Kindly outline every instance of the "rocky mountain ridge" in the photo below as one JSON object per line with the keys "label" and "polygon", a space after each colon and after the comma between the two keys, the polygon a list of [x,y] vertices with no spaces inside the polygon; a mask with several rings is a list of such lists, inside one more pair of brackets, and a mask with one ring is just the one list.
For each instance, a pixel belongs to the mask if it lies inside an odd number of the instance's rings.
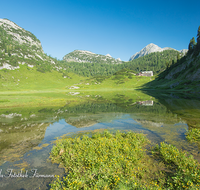
{"label": "rocky mountain ridge", "polygon": [[16,41],[20,44],[27,43],[25,44],[29,44],[29,46],[33,46],[34,45],[39,49],[42,51],[43,51],[42,48],[41,43],[31,32],[27,31],[24,29],[18,26],[18,25],[11,21],[6,19],[0,19],[0,26],[10,35],[12,39]]}
{"label": "rocky mountain ridge", "polygon": [[38,65],[46,63],[55,64],[54,60],[45,54],[42,47],[40,40],[36,38],[37,37],[30,32],[18,26],[18,25],[11,21],[6,19],[0,19],[0,69],[7,69],[11,70],[19,68],[19,64],[26,64],[30,67],[33,67],[34,65]]}
{"label": "rocky mountain ridge", "polygon": [[[167,50],[176,50],[174,49],[169,47],[161,48],[158,46],[152,43],[149,44],[140,51],[136,53],[130,57],[129,61],[132,61],[134,59],[138,59],[136,58],[142,57],[151,53],[156,52],[161,52]],[[181,50],[179,51],[180,53],[185,55],[186,54],[188,50],[186,49]],[[178,51],[177,49],[176,51]]]}
{"label": "rocky mountain ridge", "polygon": [[76,50],[68,54],[63,57],[63,60],[67,62],[74,62],[85,63],[83,62],[92,63],[105,63],[114,64],[118,64],[122,63],[121,59],[119,58],[115,59],[109,54],[106,55],[96,54],[92,52],[83,50]]}

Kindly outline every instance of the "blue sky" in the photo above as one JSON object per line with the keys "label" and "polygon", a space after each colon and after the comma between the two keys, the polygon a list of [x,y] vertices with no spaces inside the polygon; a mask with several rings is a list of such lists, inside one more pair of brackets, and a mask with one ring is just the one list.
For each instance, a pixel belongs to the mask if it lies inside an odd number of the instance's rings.
{"label": "blue sky", "polygon": [[113,58],[121,58],[121,60],[126,61],[134,54],[150,43],[153,43],[161,47],[171,47],[179,50],[188,48],[189,41],[194,36],[196,40],[197,30],[200,25],[200,13],[199,9],[200,5],[200,0],[183,1],[176,0],[160,1],[153,1],[115,0],[44,0],[8,0],[0,2],[0,18],[6,18],[14,22],[21,27],[31,32],[41,41],[44,52],[61,60],[67,54],[75,50],[86,50],[105,55],[109,53]]}

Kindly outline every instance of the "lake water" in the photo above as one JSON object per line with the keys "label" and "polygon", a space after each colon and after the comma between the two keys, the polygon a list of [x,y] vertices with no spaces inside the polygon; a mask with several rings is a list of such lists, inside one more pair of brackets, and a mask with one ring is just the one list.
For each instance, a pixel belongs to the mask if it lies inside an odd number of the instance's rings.
{"label": "lake water", "polygon": [[185,134],[188,129],[194,127],[200,127],[200,100],[188,96],[183,94],[153,94],[150,92],[146,93],[145,98],[136,100],[134,95],[121,94],[118,92],[107,98],[102,95],[96,96],[96,99],[91,99],[87,96],[84,101],[78,102],[81,96],[77,98],[77,104],[67,104],[61,107],[55,106],[42,107],[10,108],[4,108],[0,110],[0,189],[18,190],[31,189],[50,189],[49,184],[54,179],[53,175],[64,175],[64,170],[56,164],[52,164],[48,158],[55,140],[66,134],[68,135],[79,132],[90,130],[108,129],[113,130],[130,130],[146,134],[148,139],[154,144],[165,141],[176,146],[179,149],[185,150],[191,154],[200,162],[200,149],[196,144],[187,142]]}

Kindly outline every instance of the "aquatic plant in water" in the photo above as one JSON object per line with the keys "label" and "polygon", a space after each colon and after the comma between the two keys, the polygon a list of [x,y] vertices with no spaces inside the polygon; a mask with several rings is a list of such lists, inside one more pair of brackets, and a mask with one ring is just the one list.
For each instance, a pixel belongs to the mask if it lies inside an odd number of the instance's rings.
{"label": "aquatic plant in water", "polygon": [[195,142],[200,143],[200,129],[198,128],[194,128],[190,129],[188,132],[187,130],[186,136],[187,140],[191,142]]}
{"label": "aquatic plant in water", "polygon": [[149,140],[142,134],[131,132],[120,132],[112,133],[108,131],[104,131],[103,133],[96,133],[79,135],[75,138],[69,137],[57,140],[56,144],[52,149],[50,157],[52,161],[58,163],[66,169],[66,177],[61,178],[57,175],[55,180],[51,185],[51,189],[131,189],[198,189],[200,181],[200,165],[192,156],[188,157],[184,152],[180,151],[174,146],[163,143],[160,146],[158,145],[152,149],[153,156],[150,151],[145,149],[145,146],[150,144]]}

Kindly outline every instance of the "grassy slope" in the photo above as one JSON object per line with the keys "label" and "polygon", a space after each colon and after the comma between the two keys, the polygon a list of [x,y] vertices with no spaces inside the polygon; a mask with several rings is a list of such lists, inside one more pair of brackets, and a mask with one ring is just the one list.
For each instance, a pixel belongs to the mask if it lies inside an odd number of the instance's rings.
{"label": "grassy slope", "polygon": [[[103,89],[104,91],[107,90],[115,90],[119,89],[120,90],[125,89],[129,89],[131,90],[139,88],[146,83],[147,83],[154,79],[156,77],[149,77],[139,76],[135,76],[133,73],[133,71],[126,69],[122,69],[122,70],[117,72],[113,75],[109,77],[95,77],[85,80],[84,83],[78,85],[81,89],[90,90],[96,90]],[[90,85],[85,85],[88,84]]]}
{"label": "grassy slope", "polygon": [[0,70],[0,80],[1,84],[0,89],[1,94],[6,91],[29,91],[33,90],[37,91],[42,91],[63,90],[69,90],[71,86],[75,85],[79,87],[78,91],[87,90],[85,91],[101,90],[120,89],[118,90],[125,89],[135,89],[154,79],[156,77],[148,77],[136,76],[127,72],[126,70],[110,77],[96,77],[88,79],[87,77],[82,77],[77,75],[73,73],[68,73],[69,78],[64,78],[61,73],[55,71],[43,73],[37,71],[35,67],[30,68],[25,65],[20,65],[20,69],[12,70]]}
{"label": "grassy slope", "polygon": [[200,54],[196,55],[192,54],[193,55],[188,55],[184,58],[182,58],[179,62],[174,65],[173,65],[167,70],[160,74],[155,80],[148,83],[144,84],[143,88],[150,89],[162,90],[173,91],[185,92],[192,93],[199,93],[200,91],[200,76],[199,78],[200,70]]}
{"label": "grassy slope", "polygon": [[67,85],[72,85],[84,79],[86,79],[86,77],[81,77],[75,74],[69,74],[70,78],[64,78],[61,73],[55,71],[43,73],[36,71],[36,67],[30,68],[25,65],[20,65],[20,69],[12,70],[0,70],[0,91],[11,91],[9,90],[16,91],[20,91],[41,90],[50,90],[57,89],[61,90],[65,89]]}

